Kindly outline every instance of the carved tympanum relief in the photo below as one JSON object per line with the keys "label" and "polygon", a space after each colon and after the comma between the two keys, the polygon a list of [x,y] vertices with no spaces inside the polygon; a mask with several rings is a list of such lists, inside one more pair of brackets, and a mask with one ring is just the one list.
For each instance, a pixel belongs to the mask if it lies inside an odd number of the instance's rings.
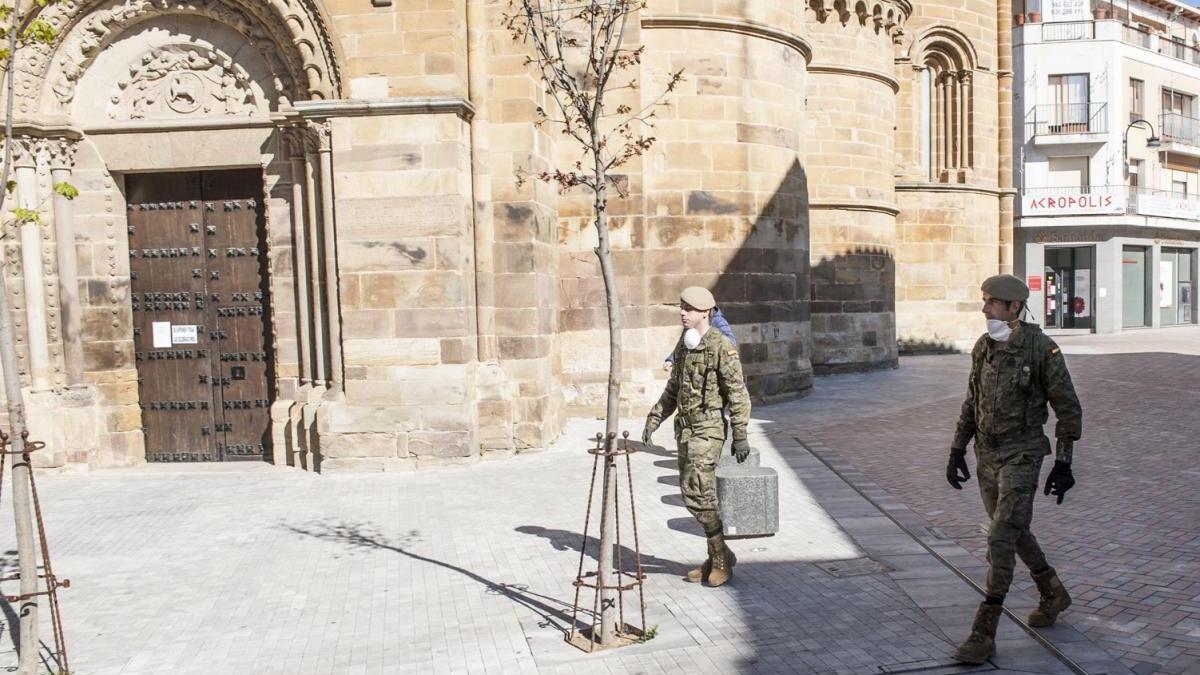
{"label": "carved tympanum relief", "polygon": [[265,108],[255,95],[249,74],[230,58],[218,51],[195,45],[177,45],[150,49],[129,66],[128,74],[120,79],[110,99],[109,118],[119,120],[182,116],[250,116]]}

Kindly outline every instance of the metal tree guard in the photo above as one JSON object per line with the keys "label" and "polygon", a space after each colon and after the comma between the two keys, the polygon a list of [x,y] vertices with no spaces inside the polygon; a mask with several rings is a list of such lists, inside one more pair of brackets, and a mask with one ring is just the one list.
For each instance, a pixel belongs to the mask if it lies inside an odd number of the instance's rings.
{"label": "metal tree guard", "polygon": [[[613,431],[606,436],[598,432],[595,437],[596,447],[587,451],[594,455],[593,468],[580,552],[580,559],[577,576],[573,584],[576,589],[572,612],[571,627],[567,639],[569,643],[589,653],[601,646],[596,628],[601,615],[601,597],[604,589],[616,591],[618,610],[618,635],[620,639],[614,646],[619,646],[640,640],[645,636],[644,574],[642,570],[635,504],[633,497],[631,454],[638,451],[628,443],[629,432],[625,431],[619,441]],[[615,526],[615,585],[601,586],[599,582],[599,564],[595,571],[584,572],[593,499],[597,480],[597,470],[603,457],[606,466],[620,455],[625,456],[630,516],[634,542],[634,572],[624,570],[621,540],[621,501],[619,493],[620,482],[617,478],[615,468],[612,474],[615,484],[613,491],[615,503],[613,507]],[[580,608],[580,593],[585,586],[594,590],[590,631],[586,636],[577,629],[577,619]],[[636,588],[641,619],[640,626],[632,626],[625,623],[624,606],[624,593]],[[609,490],[602,484],[601,515],[608,509]],[[605,470],[604,475],[611,475]]]}
{"label": "metal tree guard", "polygon": [[[51,616],[55,656],[59,666],[57,673],[69,673],[68,658],[57,592],[58,587],[70,588],[70,579],[60,579],[54,574],[49,552],[43,517],[34,478],[30,454],[46,447],[44,442],[28,440],[28,431],[23,431],[21,436],[24,441],[23,451],[9,450],[9,435],[0,430],[0,494],[2,494],[5,462],[4,457],[13,454],[15,463],[19,454],[20,460],[29,467],[28,473],[44,572],[38,576],[46,581],[46,590],[24,595],[3,595],[4,600],[10,603],[20,603],[40,595],[47,595]],[[16,580],[20,579],[20,573],[0,578],[0,582]]]}

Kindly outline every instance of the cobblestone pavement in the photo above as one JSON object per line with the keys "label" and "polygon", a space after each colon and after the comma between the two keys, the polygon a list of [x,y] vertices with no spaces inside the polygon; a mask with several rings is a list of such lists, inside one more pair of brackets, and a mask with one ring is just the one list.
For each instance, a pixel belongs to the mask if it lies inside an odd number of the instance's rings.
{"label": "cobblestone pavement", "polygon": [[[599,423],[575,420],[559,443],[548,452],[460,468],[402,474],[318,476],[264,465],[164,466],[39,478],[57,573],[73,581],[62,597],[73,672],[100,675],[123,673],[689,673],[793,673],[972,672],[952,665],[948,654],[964,635],[979,596],[931,551],[960,562],[971,555],[951,541],[934,542],[929,548],[906,534],[893,519],[910,512],[864,479],[852,486],[778,427],[755,423],[752,438],[765,464],[780,470],[781,530],[776,537],[732,542],[739,558],[733,581],[718,590],[684,583],[680,576],[704,557],[704,540],[680,503],[673,459],[665,448],[633,455],[649,626],[658,628],[652,641],[591,657],[565,644],[591,464],[587,439]],[[1072,671],[1007,618],[1000,627],[1000,656],[979,670],[1065,674]],[[1066,627],[1055,630],[1083,662],[1103,664],[1109,657]],[[12,606],[3,606],[0,668],[13,666]],[[7,508],[0,518],[0,538],[12,542]],[[626,620],[637,620],[636,600],[629,598]],[[583,560],[593,566],[594,540]],[[627,519],[623,544],[633,546]]]}
{"label": "cobblestone pavement", "polygon": [[[1200,429],[1200,329],[1184,328],[1109,336],[1061,337],[1084,409],[1084,436],[1076,445],[1074,473],[1078,482],[1061,506],[1039,494],[1033,529],[1075,598],[1063,620],[1137,673],[1200,673],[1200,472],[1196,439]],[[975,556],[959,568],[978,581],[983,581],[986,520],[974,480],[960,492],[949,488],[943,476],[948,447],[964,391],[970,358],[957,355],[906,358],[896,371],[819,379],[814,396],[799,401],[760,409],[756,412],[806,438],[822,442]],[[1029,601],[1037,596],[1027,577],[1019,571],[1020,586],[1008,598]]]}

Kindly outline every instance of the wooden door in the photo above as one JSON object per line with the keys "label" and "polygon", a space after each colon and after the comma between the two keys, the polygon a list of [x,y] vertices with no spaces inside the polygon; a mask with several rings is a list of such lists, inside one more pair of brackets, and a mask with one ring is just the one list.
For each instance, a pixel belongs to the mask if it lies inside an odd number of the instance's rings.
{"label": "wooden door", "polygon": [[213,461],[270,457],[270,406],[274,376],[270,351],[261,170],[133,175],[126,178],[136,361],[148,461]]}

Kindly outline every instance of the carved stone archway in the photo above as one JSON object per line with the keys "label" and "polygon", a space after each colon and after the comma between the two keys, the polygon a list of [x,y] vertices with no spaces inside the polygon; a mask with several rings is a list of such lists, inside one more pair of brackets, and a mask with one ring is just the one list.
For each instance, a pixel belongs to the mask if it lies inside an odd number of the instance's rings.
{"label": "carved stone archway", "polygon": [[[51,44],[28,47],[16,83],[17,113],[28,119],[70,103],[78,80],[106,46],[132,26],[165,15],[202,16],[229,27],[241,34],[271,66],[276,78],[275,93],[286,101],[339,98],[341,94],[341,67],[334,39],[327,29],[323,13],[315,0],[67,0],[44,9],[35,16],[50,23],[58,32],[58,39]],[[44,94],[47,85],[54,94],[52,99]]]}

